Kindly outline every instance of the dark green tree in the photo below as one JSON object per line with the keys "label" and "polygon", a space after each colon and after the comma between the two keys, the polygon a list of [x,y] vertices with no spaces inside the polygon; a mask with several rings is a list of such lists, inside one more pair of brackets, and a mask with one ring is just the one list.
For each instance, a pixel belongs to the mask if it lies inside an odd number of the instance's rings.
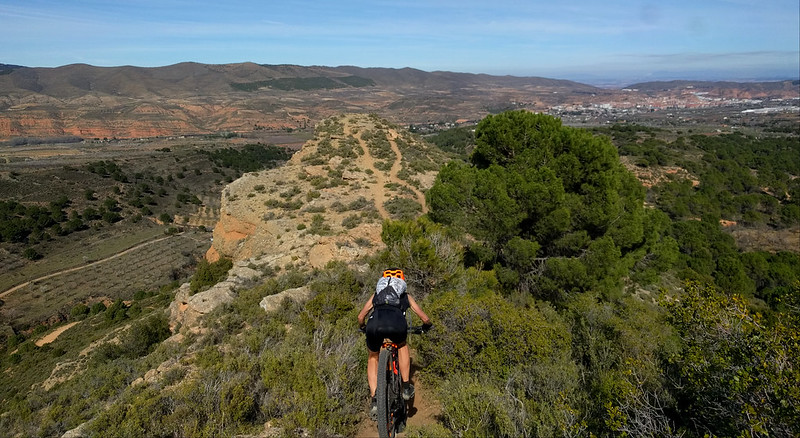
{"label": "dark green tree", "polygon": [[[644,238],[644,189],[633,176],[621,165],[615,148],[606,137],[594,136],[587,131],[563,126],[558,118],[524,111],[510,111],[486,118],[478,124],[475,134],[476,145],[468,163],[454,161],[444,167],[427,195],[432,219],[467,233],[479,241],[474,247],[480,254],[467,254],[467,260],[479,260],[487,266],[497,265],[500,270],[499,280],[509,286],[519,281],[520,288],[553,298],[553,293],[562,289],[581,291],[602,285],[608,292],[617,289],[623,267],[633,264],[620,265],[622,258],[642,245]],[[502,269],[514,271],[515,275],[501,273]],[[573,275],[576,268],[581,275]]]}

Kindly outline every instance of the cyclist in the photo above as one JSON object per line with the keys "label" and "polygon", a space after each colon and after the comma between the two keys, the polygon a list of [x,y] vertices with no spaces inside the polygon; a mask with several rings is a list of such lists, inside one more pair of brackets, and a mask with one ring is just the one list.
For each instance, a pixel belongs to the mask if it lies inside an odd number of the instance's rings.
{"label": "cyclist", "polygon": [[[365,329],[368,352],[367,374],[371,400],[370,416],[375,420],[377,416],[377,402],[375,396],[377,384],[378,365],[380,349],[385,338],[388,338],[399,346],[398,355],[401,377],[403,381],[403,399],[410,400],[414,395],[414,386],[409,382],[410,366],[409,350],[406,341],[408,328],[405,315],[406,310],[410,308],[419,316],[423,323],[423,331],[431,327],[431,320],[408,293],[403,271],[399,269],[386,269],[376,284],[376,292],[367,300],[358,316],[359,326]],[[367,320],[370,309],[372,312]]]}

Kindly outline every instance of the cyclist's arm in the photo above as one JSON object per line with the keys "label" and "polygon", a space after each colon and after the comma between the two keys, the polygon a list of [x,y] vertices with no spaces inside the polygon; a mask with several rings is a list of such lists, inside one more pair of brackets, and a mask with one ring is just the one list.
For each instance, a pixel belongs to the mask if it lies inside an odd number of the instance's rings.
{"label": "cyclist's arm", "polygon": [[373,302],[374,295],[373,293],[364,305],[362,309],[358,315],[358,320],[359,326],[364,326],[366,318],[373,306],[372,302]]}
{"label": "cyclist's arm", "polygon": [[430,319],[420,307],[411,295],[408,295],[409,303],[412,310],[419,316],[423,323],[427,325],[432,323]]}

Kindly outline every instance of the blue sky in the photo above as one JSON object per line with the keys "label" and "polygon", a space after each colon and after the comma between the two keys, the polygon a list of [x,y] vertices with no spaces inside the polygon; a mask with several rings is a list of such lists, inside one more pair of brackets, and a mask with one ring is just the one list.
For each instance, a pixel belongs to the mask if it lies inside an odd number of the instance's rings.
{"label": "blue sky", "polygon": [[800,5],[797,0],[680,0],[666,1],[600,0],[546,1],[471,0],[273,1],[138,0],[95,1],[79,0],[0,0],[0,63],[45,67],[84,63],[100,66],[161,66],[187,61],[215,64],[251,61],[255,63],[403,68],[575,79],[594,81],[654,79],[730,79],[735,80],[797,78],[800,73]]}

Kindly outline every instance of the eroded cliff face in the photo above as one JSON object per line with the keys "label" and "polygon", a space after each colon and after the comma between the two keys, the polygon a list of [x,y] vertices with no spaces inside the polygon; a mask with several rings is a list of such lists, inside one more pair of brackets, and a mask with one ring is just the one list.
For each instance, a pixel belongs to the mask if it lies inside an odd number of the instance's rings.
{"label": "eroded cliff face", "polygon": [[214,229],[212,245],[206,255],[210,262],[226,256],[236,262],[246,261],[255,266],[285,267],[290,265],[320,268],[333,259],[349,262],[381,248],[380,234],[383,220],[426,212],[424,192],[434,181],[435,171],[446,159],[440,151],[428,146],[418,138],[374,116],[350,114],[324,120],[317,127],[315,136],[281,168],[246,174],[226,187],[222,193],[220,220]]}
{"label": "eroded cliff face", "polygon": [[216,104],[173,101],[167,104],[142,102],[87,101],[49,106],[41,102],[16,105],[0,113],[0,140],[18,137],[55,137],[71,135],[87,138],[139,138],[189,134],[200,134],[227,131],[251,131],[255,127],[276,129],[295,128],[303,124],[302,118],[290,117],[277,117],[244,108],[234,104]]}

